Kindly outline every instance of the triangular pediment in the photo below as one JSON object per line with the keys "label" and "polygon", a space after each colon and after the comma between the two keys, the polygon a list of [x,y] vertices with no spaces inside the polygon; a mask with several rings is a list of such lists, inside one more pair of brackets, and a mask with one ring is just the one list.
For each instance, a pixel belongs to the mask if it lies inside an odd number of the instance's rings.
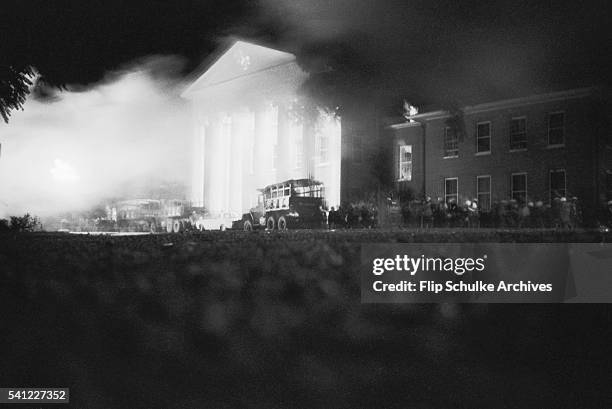
{"label": "triangular pediment", "polygon": [[189,98],[192,95],[209,87],[220,84],[274,67],[295,61],[295,57],[293,54],[262,46],[243,41],[236,41],[215,61],[207,68],[205,72],[194,81],[183,93],[183,97]]}

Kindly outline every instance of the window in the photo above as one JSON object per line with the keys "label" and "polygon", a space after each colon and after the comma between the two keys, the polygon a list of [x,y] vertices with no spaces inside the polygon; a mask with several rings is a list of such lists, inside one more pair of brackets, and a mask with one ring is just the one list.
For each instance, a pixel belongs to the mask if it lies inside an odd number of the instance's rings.
{"label": "window", "polygon": [[488,174],[484,176],[477,176],[477,197],[480,210],[489,211],[491,207],[491,178]]}
{"label": "window", "polygon": [[527,196],[527,173],[513,173],[511,176],[511,198],[515,200],[520,203],[526,202]]}
{"label": "window", "polygon": [[445,201],[448,203],[452,201],[453,201],[458,204],[458,178],[446,178],[445,181]]}
{"label": "window", "polygon": [[527,149],[526,117],[519,117],[517,118],[512,118],[510,125],[510,150],[516,150]]}
{"label": "window", "polygon": [[553,199],[559,197],[566,197],[566,173],[564,169],[558,169],[556,170],[550,170],[550,201],[552,202]]}
{"label": "window", "polygon": [[458,140],[457,133],[454,129],[450,127],[446,127],[444,133],[444,157],[447,158],[458,157]]}
{"label": "window", "polygon": [[491,149],[491,126],[490,122],[483,122],[477,123],[476,142],[476,153],[490,153]]}
{"label": "window", "polygon": [[412,145],[403,145],[399,147],[399,180],[406,181],[410,181],[412,178]]}
{"label": "window", "polygon": [[550,113],[548,120],[548,144],[553,146],[564,145],[564,112],[558,112],[556,113]]}

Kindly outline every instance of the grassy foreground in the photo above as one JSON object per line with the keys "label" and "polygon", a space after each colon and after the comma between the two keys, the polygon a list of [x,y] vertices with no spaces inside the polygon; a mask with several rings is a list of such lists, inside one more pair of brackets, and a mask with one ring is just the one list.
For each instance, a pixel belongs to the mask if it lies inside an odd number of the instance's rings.
{"label": "grassy foreground", "polygon": [[0,386],[48,386],[71,387],[71,408],[318,408],[563,407],[605,408],[608,389],[612,311],[609,305],[361,305],[358,272],[360,242],[550,242],[601,242],[598,232],[510,231],[395,231],[369,230],[341,232],[309,231],[278,233],[208,232],[200,234],[113,237],[58,234],[25,234],[0,237],[0,355]]}

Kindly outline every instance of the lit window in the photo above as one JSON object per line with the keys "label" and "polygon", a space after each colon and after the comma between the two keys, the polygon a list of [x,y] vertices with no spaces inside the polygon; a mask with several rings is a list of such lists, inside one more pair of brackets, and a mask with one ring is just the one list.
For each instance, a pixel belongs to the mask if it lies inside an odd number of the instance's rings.
{"label": "lit window", "polygon": [[550,170],[550,184],[549,182],[550,189],[550,197],[551,203],[554,198],[566,197],[566,173],[564,169],[558,169],[556,170]]}
{"label": "lit window", "polygon": [[491,206],[491,177],[487,175],[485,176],[477,176],[477,194],[478,204],[480,209],[486,211],[490,210]]}
{"label": "lit window", "polygon": [[445,178],[445,199],[446,203],[454,202],[458,204],[458,178]]}
{"label": "lit window", "polygon": [[511,176],[511,198],[515,200],[520,203],[525,202],[527,197],[527,173],[513,173]]}
{"label": "lit window", "polygon": [[526,117],[520,117],[518,118],[512,118],[510,125],[510,149],[514,150],[527,149]]}
{"label": "lit window", "polygon": [[564,112],[559,112],[557,113],[551,113],[548,118],[548,145],[564,145]]}
{"label": "lit window", "polygon": [[403,145],[399,147],[399,180],[406,181],[410,181],[412,178],[412,145]]}
{"label": "lit window", "polygon": [[444,158],[458,157],[458,137],[456,131],[450,127],[446,127],[444,133]]}
{"label": "lit window", "polygon": [[491,149],[491,127],[490,122],[483,122],[477,124],[476,147],[476,153],[490,153]]}

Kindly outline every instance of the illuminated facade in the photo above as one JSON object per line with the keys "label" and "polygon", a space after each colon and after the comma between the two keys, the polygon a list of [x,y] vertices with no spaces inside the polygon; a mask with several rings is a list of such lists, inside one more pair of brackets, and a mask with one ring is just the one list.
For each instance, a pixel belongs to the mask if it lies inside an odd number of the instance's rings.
{"label": "illuminated facade", "polygon": [[429,196],[462,202],[476,198],[483,209],[489,209],[493,203],[505,200],[552,202],[555,197],[578,197],[585,207],[585,218],[612,197],[612,139],[607,129],[607,104],[595,89],[585,88],[486,103],[463,108],[457,116],[445,111],[417,113],[408,117],[410,120],[388,127],[388,134],[393,142],[395,180],[399,190],[412,191],[418,197]]}
{"label": "illuminated facade", "polygon": [[191,201],[204,206],[213,213],[241,213],[256,205],[259,188],[288,179],[310,177],[324,183],[327,206],[338,206],[341,195],[341,127],[339,119],[310,104],[298,96],[298,89],[308,76],[298,65],[294,55],[238,40],[215,61],[182,93],[183,97],[191,101],[193,113]]}

